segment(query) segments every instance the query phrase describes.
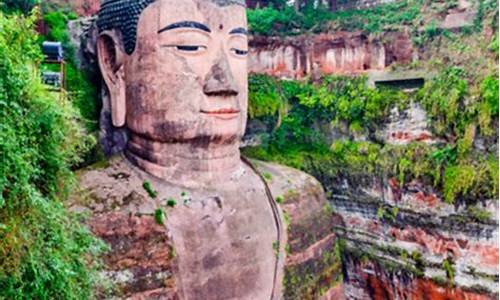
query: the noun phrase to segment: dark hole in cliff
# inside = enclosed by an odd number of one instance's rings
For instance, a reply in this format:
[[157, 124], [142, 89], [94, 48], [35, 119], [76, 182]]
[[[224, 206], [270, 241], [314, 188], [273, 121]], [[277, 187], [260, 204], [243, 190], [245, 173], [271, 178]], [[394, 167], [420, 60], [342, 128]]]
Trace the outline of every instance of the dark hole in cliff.
[[412, 78], [410, 79], [405, 79], [389, 80], [375, 81], [376, 88], [377, 87], [385, 87], [401, 89], [416, 89], [420, 88], [424, 85], [425, 81], [424, 78]]

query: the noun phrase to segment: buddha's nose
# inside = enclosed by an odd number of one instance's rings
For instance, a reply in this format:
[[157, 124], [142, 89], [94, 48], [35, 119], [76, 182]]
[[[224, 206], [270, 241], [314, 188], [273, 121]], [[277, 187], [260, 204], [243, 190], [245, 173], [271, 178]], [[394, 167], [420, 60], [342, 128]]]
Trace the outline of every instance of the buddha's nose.
[[228, 60], [226, 55], [222, 51], [218, 57], [215, 61], [208, 74], [206, 75], [203, 90], [206, 95], [213, 96], [219, 95], [220, 96], [234, 96], [238, 95], [238, 87], [235, 80], [230, 68]]

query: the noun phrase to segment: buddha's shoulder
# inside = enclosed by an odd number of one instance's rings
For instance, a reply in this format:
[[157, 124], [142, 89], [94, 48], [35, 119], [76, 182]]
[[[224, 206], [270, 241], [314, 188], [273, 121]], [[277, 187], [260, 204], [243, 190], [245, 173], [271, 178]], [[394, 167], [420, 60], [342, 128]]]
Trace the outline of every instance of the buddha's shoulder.
[[274, 163], [255, 160], [251, 160], [252, 163], [257, 170], [264, 179], [270, 189], [273, 196], [278, 203], [290, 205], [293, 204], [301, 206], [306, 205], [311, 208], [319, 205], [323, 206], [326, 202], [325, 194], [321, 183], [311, 175], [296, 169]]
[[148, 190], [149, 181], [141, 173], [134, 169], [126, 159], [122, 155], [117, 155], [101, 161], [77, 171], [76, 176], [78, 183], [78, 189], [72, 193], [69, 201], [73, 210], [91, 210], [93, 214], [103, 213], [113, 211], [126, 211], [132, 213], [145, 213], [150, 214], [154, 212], [157, 206], [154, 197], [151, 197], [155, 190]]
[[296, 169], [274, 163], [251, 160], [251, 162], [265, 180], [274, 198], [279, 205], [283, 213], [284, 218], [284, 222], [287, 226], [288, 244], [289, 253], [292, 257], [305, 251], [317, 243], [330, 244], [335, 239], [332, 231], [334, 223], [333, 212], [330, 208], [323, 188], [320, 182], [311, 175]]

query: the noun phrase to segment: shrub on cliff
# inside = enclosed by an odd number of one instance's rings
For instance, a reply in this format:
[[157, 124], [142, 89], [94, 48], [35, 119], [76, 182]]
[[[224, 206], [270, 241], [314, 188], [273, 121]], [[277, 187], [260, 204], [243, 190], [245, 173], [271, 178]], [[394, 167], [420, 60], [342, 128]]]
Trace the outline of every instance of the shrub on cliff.
[[369, 33], [374, 33], [381, 32], [388, 29], [400, 28], [405, 25], [412, 26], [419, 21], [419, 17], [420, 11], [425, 1], [423, 0], [406, 0], [404, 1], [397, 1], [376, 6], [372, 8], [365, 9], [331, 12], [326, 6], [322, 5], [315, 6], [311, 5], [306, 5], [300, 12], [296, 12], [292, 7], [288, 6], [278, 9], [271, 7], [267, 7], [260, 9], [247, 10], [250, 31], [254, 34], [267, 36], [278, 35], [292, 35], [310, 32], [316, 33], [321, 32], [352, 31], [363, 30]]
[[67, 100], [54, 93], [49, 93], [40, 80], [38, 66], [42, 58], [37, 41], [37, 36], [33, 29], [36, 17], [6, 16], [0, 12], [0, 153], [2, 160], [0, 166], [0, 299], [87, 299], [92, 297], [96, 278], [96, 261], [94, 257], [103, 247], [72, 215], [66, 212], [62, 202], [67, 194], [72, 181], [70, 166], [78, 161], [80, 151], [85, 148], [87, 139], [76, 121], [78, 117]]

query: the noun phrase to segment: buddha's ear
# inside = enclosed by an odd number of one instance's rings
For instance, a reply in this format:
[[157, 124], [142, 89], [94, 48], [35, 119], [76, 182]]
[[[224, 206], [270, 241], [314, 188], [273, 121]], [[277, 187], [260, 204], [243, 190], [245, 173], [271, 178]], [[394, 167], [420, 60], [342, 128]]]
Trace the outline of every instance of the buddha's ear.
[[100, 34], [97, 41], [97, 51], [99, 66], [106, 85], [108, 89], [109, 93], [112, 118], [112, 122], [115, 127], [120, 127], [125, 124], [126, 110], [126, 102], [125, 89], [126, 91], [125, 76], [123, 63], [126, 54], [123, 49], [122, 40], [114, 30], [110, 31], [105, 31]]

